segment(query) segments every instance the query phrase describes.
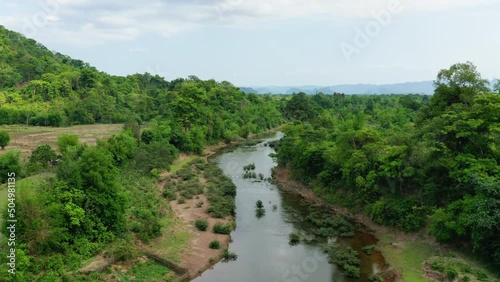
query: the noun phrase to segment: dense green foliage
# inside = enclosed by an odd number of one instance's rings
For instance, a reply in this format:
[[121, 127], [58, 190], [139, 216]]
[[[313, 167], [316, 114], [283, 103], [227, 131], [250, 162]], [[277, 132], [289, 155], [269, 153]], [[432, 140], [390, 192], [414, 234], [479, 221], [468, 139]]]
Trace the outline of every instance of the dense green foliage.
[[338, 265], [344, 272], [347, 277], [358, 278], [360, 277], [360, 267], [359, 269], [360, 264], [359, 253], [350, 247], [340, 247], [336, 245], [331, 245], [326, 248], [326, 252], [328, 255], [330, 263], [334, 263]]
[[27, 125], [54, 126], [100, 123], [115, 123], [134, 120], [140, 123], [153, 121], [154, 131], [145, 131], [144, 136], [148, 145], [153, 139], [169, 142], [181, 151], [201, 153], [205, 144], [211, 144], [223, 140], [233, 140], [239, 137], [246, 137], [251, 133], [257, 133], [274, 127], [281, 123], [281, 116], [271, 96], [247, 95], [228, 82], [203, 81], [194, 76], [184, 79], [180, 78], [169, 82], [156, 75], [144, 74], [136, 74], [125, 77], [113, 76], [98, 71], [86, 63], [58, 53], [53, 53], [40, 44], [17, 33], [7, 30], [0, 25], [0, 124], [12, 124], [23, 123]]
[[435, 94], [431, 97], [415, 95], [361, 96], [328, 95], [320, 94], [308, 97], [300, 94], [293, 96], [285, 108], [285, 115], [297, 119], [282, 130], [287, 134], [278, 145], [277, 159], [280, 165], [289, 167], [297, 179], [305, 182], [328, 201], [364, 211], [377, 223], [396, 227], [408, 232], [419, 231], [430, 221], [429, 231], [443, 242], [454, 241], [471, 242], [473, 249], [480, 257], [496, 266], [500, 266], [500, 181], [500, 95], [487, 92], [486, 82], [471, 63], [453, 65], [450, 69], [442, 70], [438, 75]]
[[[161, 209], [160, 199], [155, 180], [147, 174], [128, 165], [138, 151], [139, 146], [129, 131], [110, 137], [109, 141], [99, 141], [97, 146], [85, 146], [76, 142], [73, 136], [65, 135], [59, 138], [60, 148], [65, 152], [61, 155], [62, 160], [55, 170], [55, 176], [38, 185], [34, 184], [17, 189], [22, 192], [16, 202], [17, 214], [20, 219], [16, 235], [18, 240], [17, 252], [21, 261], [26, 257], [25, 267], [17, 267], [19, 281], [32, 281], [38, 279], [54, 281], [67, 276], [68, 271], [78, 269], [82, 260], [94, 255], [117, 238], [127, 238], [130, 233], [134, 233], [145, 242], [161, 235], [161, 218], [167, 212]], [[32, 152], [29, 163], [24, 164], [19, 161], [19, 152], [9, 151], [0, 156], [0, 170], [19, 173], [24, 165], [31, 169], [37, 163], [42, 171], [53, 171], [53, 168], [42, 166], [55, 157], [55, 152], [47, 145], [41, 145]], [[162, 161], [168, 165], [174, 158], [166, 158]], [[0, 247], [5, 251], [6, 243]], [[4, 236], [8, 229], [3, 228]], [[7, 215], [3, 212], [5, 220]]]
[[0, 131], [0, 148], [3, 150], [10, 142], [10, 136], [8, 132], [4, 131]]
[[7, 152], [1, 155], [0, 156], [0, 183], [5, 183], [9, 177], [8, 174], [11, 173], [15, 173], [15, 175], [19, 175], [21, 171], [20, 156], [19, 152], [13, 151], [7, 151]]

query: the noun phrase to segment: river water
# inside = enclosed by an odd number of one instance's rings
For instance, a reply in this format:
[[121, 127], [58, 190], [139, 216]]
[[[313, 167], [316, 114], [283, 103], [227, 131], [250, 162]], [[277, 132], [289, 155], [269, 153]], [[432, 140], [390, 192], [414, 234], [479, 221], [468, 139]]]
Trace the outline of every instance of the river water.
[[[240, 147], [232, 151], [219, 154], [214, 160], [225, 173], [232, 178], [237, 187], [236, 206], [236, 229], [231, 233], [232, 241], [229, 247], [230, 251], [236, 253], [238, 257], [235, 261], [219, 262], [193, 281], [198, 282], [297, 282], [305, 281], [316, 282], [368, 281], [368, 276], [383, 267], [383, 257], [378, 253], [367, 257], [361, 250], [363, 246], [372, 244], [377, 240], [369, 234], [357, 232], [355, 237], [347, 239], [335, 238], [327, 239], [345, 245], [349, 245], [360, 252], [362, 277], [356, 280], [344, 278], [336, 266], [328, 263], [327, 257], [322, 247], [327, 241], [316, 240], [312, 243], [303, 243], [290, 247], [288, 236], [290, 232], [299, 232], [304, 235], [313, 237], [310, 230], [311, 226], [304, 222], [304, 218], [307, 214], [308, 204], [298, 196], [285, 193], [267, 181], [257, 182], [253, 179], [243, 179], [243, 167], [251, 163], [256, 165], [255, 173], [263, 173], [264, 178], [271, 178], [271, 170], [276, 164], [268, 154], [275, 153], [273, 149], [265, 145], [270, 141], [279, 139], [284, 135], [279, 132], [267, 138], [262, 142], [252, 147]], [[262, 200], [266, 211], [264, 216], [257, 218], [255, 210], [255, 204], [257, 200]]]

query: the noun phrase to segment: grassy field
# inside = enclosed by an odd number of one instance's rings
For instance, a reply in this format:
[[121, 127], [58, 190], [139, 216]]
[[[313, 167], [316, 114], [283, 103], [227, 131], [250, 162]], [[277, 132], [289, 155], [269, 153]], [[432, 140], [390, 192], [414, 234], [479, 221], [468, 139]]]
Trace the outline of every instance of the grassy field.
[[163, 229], [162, 230], [163, 235], [159, 238], [155, 239], [150, 245], [151, 249], [155, 250], [156, 253], [161, 256], [178, 263], [181, 261], [181, 255], [186, 246], [193, 235], [186, 227], [183, 222], [172, 214], [167, 214], [162, 220]]
[[422, 265], [427, 259], [433, 256], [439, 255], [438, 250], [433, 246], [431, 244], [419, 241], [408, 241], [396, 240], [391, 234], [384, 234], [379, 237], [380, 241], [377, 245], [377, 248], [381, 250], [385, 257], [388, 263], [397, 268], [403, 275], [403, 280], [411, 282], [425, 282], [430, 281], [423, 276], [423, 270]]
[[64, 133], [72, 134], [78, 136], [80, 141], [87, 144], [96, 144], [96, 139], [105, 139], [121, 131], [123, 127], [123, 124], [97, 124], [93, 125], [82, 125], [67, 127], [41, 127], [16, 125], [0, 126], [0, 130], [4, 130], [10, 133], [11, 137], [10, 144], [6, 147], [4, 151], [0, 151], [0, 154], [8, 150], [19, 150], [24, 158], [28, 157], [33, 150], [40, 145], [44, 144], [48, 144], [55, 149], [58, 136]]

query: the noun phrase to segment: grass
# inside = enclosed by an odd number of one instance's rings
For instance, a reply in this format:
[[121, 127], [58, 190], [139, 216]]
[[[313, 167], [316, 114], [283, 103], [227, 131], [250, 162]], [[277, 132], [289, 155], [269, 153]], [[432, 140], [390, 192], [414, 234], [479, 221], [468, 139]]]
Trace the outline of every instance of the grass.
[[396, 246], [390, 244], [396, 241], [390, 234], [385, 234], [378, 237], [382, 240], [377, 244], [377, 248], [381, 250], [385, 257], [388, 263], [395, 267], [402, 272], [404, 281], [419, 282], [425, 282], [430, 281], [423, 277], [423, 273], [422, 264], [430, 257], [438, 255], [438, 252], [435, 247], [430, 244], [424, 242], [420, 242], [398, 241]]
[[152, 260], [145, 261], [147, 262], [140, 261], [130, 268], [128, 272], [118, 274], [120, 281], [174, 281], [176, 275], [167, 267], [159, 264]]
[[171, 165], [170, 170], [171, 173], [174, 173], [178, 171], [185, 165], [190, 162], [199, 157], [200, 156], [195, 155], [191, 155], [182, 160], [178, 159]]
[[181, 255], [183, 251], [189, 242], [192, 235], [187, 229], [181, 219], [176, 219], [173, 214], [169, 213], [163, 218], [161, 222], [163, 226], [162, 230], [163, 234], [160, 238], [157, 239], [152, 242], [151, 246], [158, 254], [171, 260], [177, 263], [181, 262]]

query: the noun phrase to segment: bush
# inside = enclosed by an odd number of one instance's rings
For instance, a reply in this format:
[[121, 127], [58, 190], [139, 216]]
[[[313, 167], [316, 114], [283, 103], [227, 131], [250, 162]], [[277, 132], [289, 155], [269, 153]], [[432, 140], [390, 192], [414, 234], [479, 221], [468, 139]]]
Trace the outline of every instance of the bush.
[[113, 243], [108, 253], [107, 254], [108, 256], [113, 257], [119, 261], [124, 261], [132, 259], [136, 257], [138, 253], [136, 249], [134, 244], [123, 239], [119, 239]]
[[8, 151], [4, 154], [0, 156], [0, 183], [3, 183], [7, 181], [9, 177], [9, 173], [14, 173], [17, 177], [21, 171], [20, 158], [20, 153], [16, 151]]
[[363, 250], [366, 254], [371, 255], [375, 250], [375, 246], [373, 245], [369, 245], [371, 246], [367, 246], [363, 247]]
[[0, 147], [3, 151], [4, 150], [6, 146], [10, 143], [10, 136], [8, 132], [4, 131], [0, 131]]
[[441, 260], [440, 259], [433, 261], [431, 264], [431, 269], [436, 271], [443, 272], [444, 272], [445, 268], [444, 266], [444, 262]]
[[180, 197], [177, 201], [178, 204], [184, 204], [186, 201], [187, 200], [183, 197]]
[[216, 223], [213, 228], [213, 232], [217, 234], [230, 234], [233, 228], [233, 225], [229, 223], [227, 224], [220, 223]]
[[301, 239], [301, 237], [299, 233], [291, 232], [289, 235], [289, 244], [291, 245], [295, 245], [299, 243]]
[[260, 200], [259, 199], [256, 203], [256, 207], [260, 209], [264, 207], [263, 204], [264, 203]]
[[217, 240], [213, 240], [215, 241], [211, 241], [209, 245], [209, 248], [212, 249], [220, 249], [220, 242]]
[[41, 145], [36, 148], [32, 153], [30, 157], [29, 162], [35, 164], [39, 164], [45, 167], [49, 164], [48, 163], [56, 158], [56, 153], [49, 145], [45, 144], [46, 145]]
[[329, 262], [337, 264], [340, 268], [344, 270], [345, 276], [353, 278], [360, 278], [360, 264], [359, 253], [350, 247], [329, 246], [326, 250], [328, 254], [329, 258]]
[[448, 279], [453, 280], [458, 277], [458, 272], [453, 267], [449, 266], [445, 269], [445, 273]]
[[261, 208], [257, 208], [259, 209], [256, 209], [255, 214], [256, 212], [256, 217], [259, 218], [263, 217], [264, 215], [265, 217], [265, 209]]
[[66, 153], [69, 147], [77, 147], [79, 143], [78, 136], [76, 135], [72, 135], [65, 133], [66, 134], [59, 135], [57, 139], [57, 144], [59, 148], [59, 150], [62, 154]]
[[144, 129], [141, 135], [141, 142], [145, 144], [149, 144], [153, 142], [154, 140], [154, 134], [152, 130], [146, 129], [145, 131]]
[[462, 277], [462, 282], [466, 282], [470, 281], [470, 277], [466, 275]]
[[397, 198], [392, 198], [388, 199], [382, 198], [378, 200], [378, 201], [367, 206], [367, 212], [369, 216], [375, 223], [396, 227], [406, 232], [416, 232], [425, 226], [427, 215], [427, 209], [419, 205], [419, 202], [413, 198], [407, 198], [403, 199]]
[[206, 231], [208, 227], [209, 224], [207, 219], [197, 219], [195, 222], [195, 226], [198, 230], [202, 231]]
[[168, 200], [171, 201], [175, 200], [177, 198], [176, 194], [172, 190], [165, 188], [164, 189], [164, 190], [162, 194], [163, 197]]
[[141, 143], [139, 147], [136, 151], [133, 159], [130, 165], [132, 169], [139, 170], [145, 173], [149, 173], [153, 169], [164, 169], [168, 170], [173, 161], [177, 158], [178, 154], [178, 150], [172, 145], [167, 142], [153, 142], [149, 144]]
[[237, 255], [233, 252], [231, 252], [227, 249], [225, 249], [223, 254], [224, 260], [228, 261], [231, 260], [233, 261], [237, 259]]

